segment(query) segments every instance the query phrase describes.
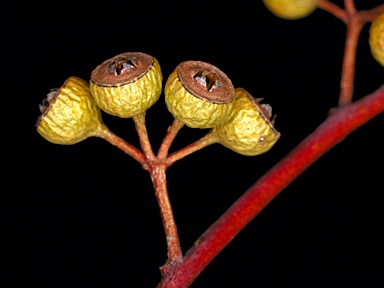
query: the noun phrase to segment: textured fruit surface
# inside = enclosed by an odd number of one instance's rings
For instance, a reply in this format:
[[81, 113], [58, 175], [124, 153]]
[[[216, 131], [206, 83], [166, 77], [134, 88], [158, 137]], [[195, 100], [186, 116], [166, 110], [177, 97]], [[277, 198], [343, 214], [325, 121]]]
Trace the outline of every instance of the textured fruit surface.
[[98, 130], [102, 125], [100, 110], [94, 101], [90, 93], [89, 87], [87, 82], [77, 77], [69, 77], [58, 91], [51, 103], [40, 117], [37, 124], [37, 130], [44, 138], [53, 143], [58, 144], [74, 144], [83, 140], [91, 136], [95, 136]]
[[317, 7], [318, 0], [262, 0], [266, 6], [272, 13], [281, 18], [292, 20], [299, 19], [307, 16], [313, 12]]
[[157, 60], [153, 57], [153, 64], [147, 73], [135, 81], [127, 84], [116, 86], [112, 86], [110, 87], [98, 85], [90, 81], [90, 86], [92, 94], [98, 106], [106, 113], [124, 118], [128, 118], [143, 112], [152, 106], [160, 97], [162, 90], [162, 76], [160, 66]]
[[384, 13], [381, 13], [372, 23], [370, 29], [369, 43], [372, 55], [383, 67], [384, 65]]
[[232, 108], [232, 102], [224, 104], [217, 104], [208, 102], [198, 98], [188, 92], [179, 80], [176, 67], [169, 77], [166, 83], [164, 91], [166, 104], [168, 109], [173, 116], [187, 125], [192, 128], [211, 128], [223, 122], [229, 115]]
[[251, 156], [258, 155], [268, 151], [276, 142], [281, 135], [274, 128], [272, 124], [262, 110], [256, 100], [243, 89], [237, 87], [235, 96], [233, 109], [228, 121], [213, 128], [212, 132], [219, 140], [218, 142], [230, 149], [240, 154]]

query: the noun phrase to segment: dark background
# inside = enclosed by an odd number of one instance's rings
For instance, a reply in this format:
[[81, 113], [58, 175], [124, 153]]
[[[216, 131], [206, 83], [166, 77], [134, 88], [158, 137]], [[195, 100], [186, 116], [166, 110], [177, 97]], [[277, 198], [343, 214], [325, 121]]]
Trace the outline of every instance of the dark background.
[[[2, 131], [2, 157], [1, 222], [5, 243], [2, 249], [3, 266], [0, 279], [4, 287], [155, 287], [160, 279], [159, 267], [166, 261], [166, 243], [159, 212], [149, 176], [133, 159], [101, 139], [92, 138], [71, 146], [54, 145], [42, 138], [33, 126], [39, 115], [38, 106], [52, 87], [60, 87], [66, 78], [73, 75], [88, 80], [92, 70], [103, 61], [123, 52], [140, 51], [156, 57], [160, 63], [165, 80], [179, 63], [186, 60], [201, 60], [217, 66], [230, 77], [235, 87], [243, 87], [256, 97], [264, 97], [277, 115], [276, 128], [283, 136], [268, 153], [254, 157], [241, 156], [216, 144], [175, 163], [167, 172], [169, 192], [184, 252], [241, 194], [321, 123], [337, 103], [346, 25], [319, 9], [303, 20], [287, 21], [274, 16], [259, 2], [244, 4], [234, 2], [189, 2], [191, 9], [162, 4], [104, 3], [105, 7], [68, 2], [57, 11], [26, 3], [19, 7], [14, 3], [9, 3], [9, 9], [17, 9], [19, 14], [36, 10], [39, 22], [6, 22], [2, 27]], [[287, 188], [222, 251], [194, 282], [194, 287], [383, 287], [384, 201], [382, 137], [384, 115], [380, 115], [352, 134], [313, 165]], [[371, 56], [368, 44], [368, 24], [362, 31], [357, 57], [355, 100], [375, 91], [383, 83], [384, 69]], [[162, 97], [147, 113], [148, 132], [153, 146], [156, 151], [172, 120]], [[135, 146], [139, 145], [132, 120], [104, 115], [103, 120], [111, 130]], [[170, 151], [179, 149], [203, 136], [207, 131], [184, 127], [177, 137]], [[358, 8], [368, 9], [383, 2], [376, 1], [356, 1]], [[93, 21], [80, 22], [84, 15]], [[153, 18], [150, 12], [158, 12]]]

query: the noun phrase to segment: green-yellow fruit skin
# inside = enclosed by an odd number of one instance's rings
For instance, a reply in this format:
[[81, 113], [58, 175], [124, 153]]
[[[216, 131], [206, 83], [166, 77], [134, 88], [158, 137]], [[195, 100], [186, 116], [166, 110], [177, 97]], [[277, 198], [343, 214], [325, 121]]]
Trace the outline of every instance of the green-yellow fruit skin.
[[91, 136], [95, 136], [102, 125], [101, 114], [99, 109], [91, 96], [88, 83], [80, 78], [74, 77], [69, 77], [57, 93], [59, 93], [47, 112], [41, 119], [37, 127], [38, 133], [51, 143], [68, 145], [77, 143]]
[[124, 85], [111, 87], [99, 86], [90, 81], [90, 89], [97, 105], [104, 111], [109, 114], [123, 118], [128, 118], [146, 111], [148, 109], [159, 99], [162, 91], [162, 75], [160, 66], [158, 61], [154, 57], [154, 63], [148, 72], [136, 81]]
[[267, 152], [276, 142], [280, 136], [278, 132], [272, 128], [272, 124], [264, 118], [249, 98], [244, 89], [236, 88], [235, 93], [234, 106], [230, 117], [226, 122], [213, 128], [212, 133], [218, 139], [217, 141], [224, 146], [240, 154], [248, 156], [255, 156]]
[[372, 22], [369, 33], [369, 43], [371, 51], [372, 54], [376, 61], [378, 61], [383, 67], [384, 65], [384, 13], [382, 13]]
[[289, 20], [294, 20], [306, 17], [314, 11], [318, 6], [317, 4], [320, 0], [263, 0], [265, 5], [272, 13], [281, 18]]
[[200, 99], [194, 96], [187, 91], [179, 80], [176, 68], [169, 77], [166, 83], [164, 91], [166, 104], [169, 111], [173, 116], [175, 118], [181, 121], [191, 128], [211, 128], [216, 126], [223, 122], [229, 115], [232, 109], [232, 102], [224, 104], [217, 104], [208, 102]]

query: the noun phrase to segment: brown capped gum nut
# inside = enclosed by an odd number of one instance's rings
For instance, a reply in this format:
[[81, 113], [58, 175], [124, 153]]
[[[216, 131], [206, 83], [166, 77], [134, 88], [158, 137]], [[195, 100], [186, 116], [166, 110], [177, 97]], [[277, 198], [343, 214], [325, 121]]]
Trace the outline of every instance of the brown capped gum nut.
[[38, 133], [43, 136], [46, 140], [56, 144], [74, 144], [83, 140], [91, 136], [96, 136], [99, 130], [103, 125], [102, 123], [100, 110], [97, 106], [92, 97], [89, 90], [89, 86], [87, 82], [77, 77], [69, 77], [59, 89], [54, 89], [47, 95], [47, 99], [43, 101], [43, 105], [40, 105], [41, 116], [38, 119], [36, 125]]
[[145, 111], [157, 101], [162, 91], [162, 76], [160, 66], [157, 60], [153, 57], [147, 54], [139, 52], [125, 52], [105, 61], [94, 69], [91, 75], [90, 88], [93, 96], [98, 106], [106, 113], [124, 118], [128, 118]]
[[262, 154], [270, 150], [279, 138], [281, 134], [273, 127], [273, 120], [271, 120], [271, 106], [267, 104], [261, 104], [254, 98], [243, 88], [236, 88], [236, 95], [234, 101], [234, 107], [228, 121], [213, 128], [212, 132], [218, 140], [219, 143], [232, 150], [240, 154], [251, 156]]
[[213, 65], [200, 61], [185, 61], [178, 65], [169, 77], [166, 83], [164, 92], [166, 104], [168, 109], [173, 116], [192, 128], [211, 128], [225, 121], [232, 109], [232, 101], [234, 97], [234, 88], [231, 81], [223, 72]]

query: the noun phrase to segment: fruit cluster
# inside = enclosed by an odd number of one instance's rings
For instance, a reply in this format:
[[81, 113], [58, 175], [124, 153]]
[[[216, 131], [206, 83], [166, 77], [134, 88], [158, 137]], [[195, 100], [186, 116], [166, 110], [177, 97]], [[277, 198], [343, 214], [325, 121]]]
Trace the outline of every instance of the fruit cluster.
[[[147, 54], [139, 52], [126, 52], [105, 61], [93, 70], [89, 84], [80, 78], [72, 77], [66, 80], [62, 87], [49, 93], [47, 98], [40, 107], [42, 113], [37, 122], [37, 131], [45, 138], [51, 142], [58, 144], [73, 144], [81, 141], [91, 136], [100, 136], [106, 128], [102, 121], [100, 109], [109, 114], [124, 118], [128, 118], [143, 113], [158, 100], [162, 91], [162, 75], [159, 63], [155, 58]], [[171, 114], [179, 121], [192, 128], [211, 128], [212, 143], [219, 143], [238, 153], [245, 155], [257, 155], [268, 151], [276, 142], [281, 134], [273, 127], [272, 110], [268, 104], [261, 104], [242, 88], [234, 88], [231, 81], [223, 72], [213, 65], [199, 61], [185, 61], [178, 65], [168, 78], [164, 90], [166, 105]]]

